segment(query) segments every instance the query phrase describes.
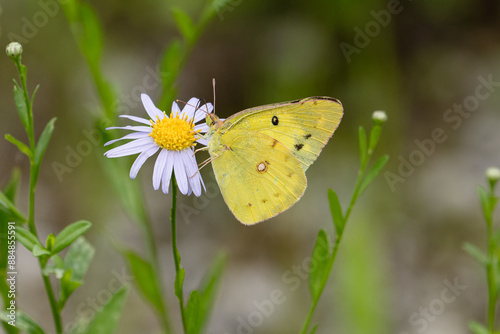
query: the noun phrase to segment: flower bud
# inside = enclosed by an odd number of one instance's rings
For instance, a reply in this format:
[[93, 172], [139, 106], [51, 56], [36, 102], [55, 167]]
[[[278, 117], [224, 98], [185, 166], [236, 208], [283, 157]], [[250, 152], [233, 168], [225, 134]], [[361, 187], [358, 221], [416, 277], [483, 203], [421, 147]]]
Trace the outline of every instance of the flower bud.
[[6, 54], [13, 59], [20, 57], [22, 53], [23, 49], [21, 44], [17, 42], [12, 42], [6, 46]]
[[500, 169], [496, 167], [491, 167], [486, 170], [486, 177], [490, 183], [491, 187], [493, 188], [495, 185], [500, 179]]
[[372, 118], [375, 125], [381, 125], [387, 121], [387, 114], [384, 112], [386, 111], [374, 111], [372, 115]]

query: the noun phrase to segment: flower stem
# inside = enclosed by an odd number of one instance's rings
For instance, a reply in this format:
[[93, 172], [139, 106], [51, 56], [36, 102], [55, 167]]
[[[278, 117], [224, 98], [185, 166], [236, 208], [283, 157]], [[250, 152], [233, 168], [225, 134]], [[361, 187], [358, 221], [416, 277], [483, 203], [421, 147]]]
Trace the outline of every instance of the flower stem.
[[181, 258], [177, 246], [176, 221], [176, 213], [177, 191], [177, 185], [176, 180], [174, 176], [172, 176], [172, 197], [171, 220], [172, 246], [173, 255], [175, 264], [176, 274], [176, 278], [175, 282], [176, 286], [176, 293], [179, 303], [183, 325], [184, 333], [187, 333], [187, 327], [184, 304], [183, 295], [183, 282], [184, 276], [183, 269], [181, 266]]
[[[362, 162], [362, 166], [358, 172], [358, 177], [354, 191], [348, 208], [344, 217], [344, 222], [346, 224], [352, 210], [352, 209], [356, 202], [359, 195], [360, 186], [366, 171], [366, 163]], [[322, 282], [319, 292], [317, 297], [313, 299], [311, 307], [307, 315], [306, 320], [301, 331], [301, 334], [307, 334], [307, 330], [309, 327], [312, 316], [318, 303], [330, 275], [328, 274]], [[328, 261], [327, 266], [327, 272], [330, 273], [333, 267], [343, 235], [344, 229], [343, 228], [339, 234], [336, 237], [334, 246], [332, 252], [332, 254]], [[370, 151], [366, 160], [367, 161], [370, 159], [371, 153]]]
[[[31, 155], [30, 164], [29, 200], [28, 227], [31, 233], [39, 239], [36, 228], [34, 219], [35, 215], [35, 190], [39, 169], [35, 161], [35, 151], [36, 147], [34, 135], [34, 125], [32, 109], [32, 105], [28, 95], [26, 81], [27, 79], [25, 66], [23, 66], [18, 58], [15, 63], [18, 70], [20, 79], [28, 117], [28, 127], [26, 131], [29, 139]], [[43, 282], [47, 293], [52, 313], [57, 334], [63, 334], [60, 312], [54, 292], [48, 276], [43, 275], [43, 270], [46, 265], [46, 261], [43, 261], [41, 257], [38, 257], [39, 263], [41, 269]]]
[[[376, 143], [374, 143], [372, 149], [368, 149], [365, 157], [361, 159], [356, 183], [350, 202], [349, 206], [344, 216], [343, 215], [344, 226], [336, 236], [332, 254], [328, 260], [327, 267], [328, 276], [326, 275], [321, 283], [319, 292], [313, 300], [300, 334], [307, 334], [311, 319], [324, 289], [328, 281], [341, 242], [347, 221], [356, 202], [360, 194], [361, 186], [367, 170], [367, 167], [373, 153], [373, 149]], [[379, 127], [379, 125], [375, 125], [375, 127]]]
[[[488, 295], [488, 303], [487, 322], [488, 328], [491, 333], [494, 333], [495, 329], [495, 324], [496, 302], [498, 294], [496, 283], [495, 270], [497, 262], [495, 253], [496, 247], [493, 230], [493, 223], [492, 219], [493, 215], [493, 206], [490, 205], [490, 213], [486, 215], [486, 219], [488, 239], [488, 263], [486, 267], [487, 271]], [[493, 189], [490, 190], [488, 197], [490, 204], [495, 197]]]
[[[157, 248], [153, 229], [151, 225], [151, 222], [147, 216], [148, 215], [144, 212], [141, 219], [142, 223], [141, 225], [143, 232], [144, 239], [148, 249], [149, 258], [153, 267], [154, 274], [155, 276], [160, 294], [161, 307], [162, 309], [159, 314], [163, 329], [165, 333], [173, 333], [171, 326], [170, 320], [168, 317], [168, 309], [164, 297], [163, 289], [160, 266], [158, 256]], [[140, 207], [143, 208], [144, 206]]]

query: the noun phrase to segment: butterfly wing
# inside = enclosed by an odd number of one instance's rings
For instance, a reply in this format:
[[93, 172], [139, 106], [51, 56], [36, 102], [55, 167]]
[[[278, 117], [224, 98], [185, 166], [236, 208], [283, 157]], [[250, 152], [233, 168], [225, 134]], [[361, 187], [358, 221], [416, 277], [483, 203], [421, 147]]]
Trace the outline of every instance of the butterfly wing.
[[314, 162], [338, 126], [343, 116], [342, 104], [338, 100], [328, 97], [311, 97], [300, 100], [269, 105], [248, 109], [238, 113], [227, 119], [221, 129], [223, 133], [229, 130], [258, 131], [277, 140], [297, 157], [304, 171]]
[[214, 159], [212, 164], [215, 175], [223, 196], [226, 203], [237, 219], [244, 224], [251, 225], [275, 216], [287, 209], [300, 199], [305, 190], [307, 183], [304, 171], [296, 157], [283, 145], [275, 139], [258, 131], [243, 131], [235, 129], [214, 138], [209, 146], [210, 153]]

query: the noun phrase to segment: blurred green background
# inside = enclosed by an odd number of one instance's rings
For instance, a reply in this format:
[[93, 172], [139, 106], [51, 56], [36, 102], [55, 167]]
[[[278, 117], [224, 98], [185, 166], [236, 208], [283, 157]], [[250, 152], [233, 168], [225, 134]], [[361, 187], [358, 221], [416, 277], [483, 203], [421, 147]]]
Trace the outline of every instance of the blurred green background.
[[[477, 184], [484, 184], [484, 170], [490, 166], [500, 166], [500, 3], [495, 0], [400, 1], [318, 0], [304, 1], [234, 0], [214, 18], [201, 37], [178, 80], [179, 99], [186, 101], [193, 96], [212, 101], [211, 78], [217, 78], [217, 114], [223, 118], [248, 107], [324, 94], [341, 100], [346, 111], [342, 123], [316, 163], [308, 169], [308, 189], [300, 202], [276, 218], [249, 228], [239, 224], [225, 206], [209, 166], [201, 171], [210, 193], [200, 198], [180, 196], [179, 219], [179, 246], [187, 273], [185, 291], [195, 288], [218, 249], [225, 249], [230, 256], [208, 333], [233, 333], [275, 289], [281, 289], [287, 299], [249, 333], [295, 333], [301, 326], [310, 303], [306, 281], [299, 279], [298, 286], [282, 278], [310, 256], [318, 229], [325, 228], [334, 235], [326, 196], [328, 187], [338, 192], [342, 204], [346, 206], [355, 182], [358, 165], [357, 127], [370, 127], [373, 110], [385, 110], [389, 116], [376, 154], [389, 153], [391, 160], [383, 173], [361, 198], [347, 227], [333, 274], [312, 323], [320, 323], [317, 333], [429, 333], [468, 333], [467, 321], [484, 319], [487, 296], [482, 268], [461, 249], [465, 240], [483, 246], [485, 230], [476, 193]], [[37, 225], [42, 239], [75, 220], [86, 219], [95, 224], [87, 237], [96, 248], [97, 255], [82, 287], [71, 299], [63, 317], [67, 323], [77, 316], [89, 317], [104, 303], [109, 282], [127, 268], [104, 235], [110, 234], [141, 251], [138, 227], [124, 214], [99, 165], [101, 151], [85, 136], [94, 130], [93, 120], [101, 107], [86, 64], [74, 40], [63, 12], [46, 6], [51, 1], [1, 0], [0, 45], [6, 46], [13, 37], [24, 45], [23, 63], [27, 65], [29, 90], [40, 84], [34, 108], [38, 135], [49, 118], [57, 116], [56, 128], [41, 169], [37, 193]], [[178, 34], [170, 10], [177, 6], [196, 18], [203, 1], [89, 1], [105, 30], [103, 70], [119, 93], [121, 113], [146, 116], [137, 96], [143, 90], [156, 100], [161, 90], [154, 78], [164, 48]], [[170, 247], [170, 196], [151, 189], [152, 158], [133, 182], [141, 182], [155, 227], [170, 310], [177, 321], [180, 317], [173, 292], [174, 267]], [[19, 306], [50, 329], [51, 317], [36, 260], [23, 250], [18, 259]], [[13, 102], [12, 80], [17, 71], [7, 56], [0, 56], [1, 133], [25, 139]], [[157, 320], [135, 290], [128, 299], [118, 333], [156, 333]], [[0, 185], [6, 183], [14, 166], [23, 170], [23, 188], [18, 199], [26, 209], [28, 160], [3, 139], [0, 145]], [[456, 280], [465, 287], [451, 303], [441, 303], [443, 289]], [[436, 128], [444, 130], [446, 141], [429, 143]], [[71, 167], [67, 162], [69, 151], [84, 151]], [[54, 163], [66, 164], [71, 171], [57, 174]], [[452, 109], [463, 104], [472, 111], [460, 114]], [[427, 143], [427, 154], [417, 143]]]

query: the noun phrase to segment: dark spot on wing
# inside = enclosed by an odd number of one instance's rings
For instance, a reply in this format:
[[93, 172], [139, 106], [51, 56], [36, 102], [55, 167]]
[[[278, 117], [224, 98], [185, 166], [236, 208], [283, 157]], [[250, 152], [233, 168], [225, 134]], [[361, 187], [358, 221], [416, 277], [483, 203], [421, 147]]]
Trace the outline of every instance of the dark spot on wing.
[[279, 124], [279, 121], [277, 116], [273, 116], [272, 119], [272, 124], [276, 126]]
[[279, 193], [275, 193], [274, 195], [275, 197], [279, 197], [281, 195]]
[[248, 203], [248, 206], [251, 207], [253, 205], [250, 203]]
[[297, 151], [298, 151], [303, 148], [304, 144], [296, 144], [295, 147]]
[[305, 139], [309, 139], [312, 135], [313, 134], [308, 134], [304, 136]]
[[313, 105], [317, 105], [318, 101], [316, 100], [314, 100]]
[[270, 146], [274, 148], [276, 145], [278, 141], [275, 139], [274, 138], [272, 145]]
[[262, 203], [264, 203], [264, 205], [267, 201], [267, 199], [262, 199]]

